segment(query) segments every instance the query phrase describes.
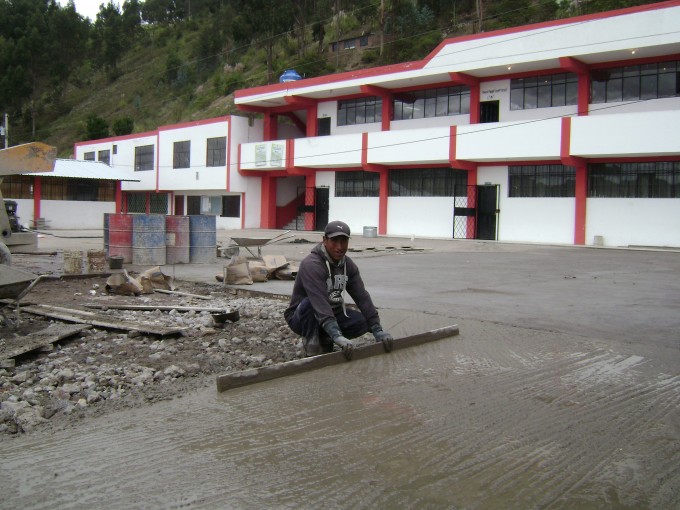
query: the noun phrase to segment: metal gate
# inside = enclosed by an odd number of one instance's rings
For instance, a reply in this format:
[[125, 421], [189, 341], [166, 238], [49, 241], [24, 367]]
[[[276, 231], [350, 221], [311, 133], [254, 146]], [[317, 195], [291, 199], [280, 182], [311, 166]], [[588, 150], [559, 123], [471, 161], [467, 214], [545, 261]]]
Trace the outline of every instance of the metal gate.
[[454, 196], [453, 239], [475, 239], [496, 240], [497, 236], [499, 208], [498, 203], [499, 185], [459, 185], [455, 187]]
[[295, 230], [312, 231], [319, 231], [323, 230], [328, 221], [329, 201], [329, 187], [306, 187], [297, 189], [297, 196], [304, 194], [304, 203], [296, 208]]

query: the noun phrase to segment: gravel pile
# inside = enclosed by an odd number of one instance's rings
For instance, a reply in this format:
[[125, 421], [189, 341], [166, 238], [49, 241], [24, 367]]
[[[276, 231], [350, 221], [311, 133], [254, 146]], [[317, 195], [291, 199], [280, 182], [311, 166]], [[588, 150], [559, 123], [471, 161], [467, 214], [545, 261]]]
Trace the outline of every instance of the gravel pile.
[[[239, 321], [218, 325], [208, 311], [159, 311], [102, 310], [97, 312], [123, 320], [165, 326], [187, 328], [182, 336], [161, 338], [132, 332], [127, 333], [94, 328], [56, 344], [51, 352], [34, 354], [18, 360], [14, 368], [0, 369], [0, 437], [27, 432], [60, 418], [97, 414], [119, 408], [143, 405], [160, 400], [172, 398], [190, 389], [213, 383], [216, 374], [269, 365], [303, 357], [300, 340], [286, 325], [282, 315], [287, 303], [275, 299], [259, 298], [231, 298], [225, 295], [208, 301], [208, 307], [239, 310]], [[6, 327], [0, 331], [0, 349], [21, 334]], [[86, 297], [91, 302], [98, 297], [109, 302], [120, 300], [120, 296], [96, 295], [86, 289], [74, 294]], [[137, 297], [135, 303], [142, 304], [150, 299]], [[176, 305], [187, 305], [186, 300], [182, 300]]]

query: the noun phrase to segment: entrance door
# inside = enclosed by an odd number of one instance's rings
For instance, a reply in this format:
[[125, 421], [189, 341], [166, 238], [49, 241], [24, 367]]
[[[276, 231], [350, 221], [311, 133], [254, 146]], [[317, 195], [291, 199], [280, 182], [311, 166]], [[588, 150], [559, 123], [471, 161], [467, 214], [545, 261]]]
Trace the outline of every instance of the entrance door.
[[490, 240], [497, 240], [497, 227], [498, 201], [499, 185], [479, 185], [477, 189], [477, 239]]
[[316, 198], [315, 205], [316, 203], [315, 218], [315, 231], [323, 231], [329, 220], [329, 187], [321, 187], [315, 189]]
[[486, 101], [480, 102], [480, 123], [484, 123], [499, 122], [499, 108], [500, 102], [497, 100], [493, 101]]
[[184, 196], [180, 195], [176, 195], [174, 201], [174, 214], [177, 215], [184, 215]]
[[317, 136], [327, 136], [331, 134], [331, 118], [329, 117], [317, 118]]
[[453, 239], [473, 239], [496, 240], [497, 236], [499, 211], [498, 207], [499, 185], [465, 185], [463, 186], [456, 186], [454, 199], [453, 220], [454, 228]]

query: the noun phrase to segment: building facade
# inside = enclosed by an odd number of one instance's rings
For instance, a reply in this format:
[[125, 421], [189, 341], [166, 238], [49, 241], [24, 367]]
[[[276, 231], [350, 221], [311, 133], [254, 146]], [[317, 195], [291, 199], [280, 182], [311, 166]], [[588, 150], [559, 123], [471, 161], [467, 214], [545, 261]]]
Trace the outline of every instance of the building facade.
[[343, 219], [357, 232], [369, 225], [383, 235], [497, 240], [501, 241], [616, 246], [680, 246], [680, 138], [674, 130], [680, 121], [680, 3], [673, 1], [444, 40], [428, 57], [420, 61], [299, 80], [237, 91], [235, 103], [247, 116], [233, 116], [162, 127], [152, 132], [80, 143], [75, 146], [76, 159], [107, 159], [111, 166], [135, 176], [140, 182], [123, 182], [121, 212], [151, 212], [171, 214], [218, 214], [217, 228], [291, 228], [320, 231], [329, 219]]

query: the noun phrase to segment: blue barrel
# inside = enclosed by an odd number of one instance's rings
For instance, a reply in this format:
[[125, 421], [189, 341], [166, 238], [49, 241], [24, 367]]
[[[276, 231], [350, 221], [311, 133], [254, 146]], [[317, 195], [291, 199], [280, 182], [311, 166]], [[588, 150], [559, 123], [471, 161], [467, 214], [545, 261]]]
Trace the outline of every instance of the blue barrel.
[[216, 215], [189, 215], [190, 225], [190, 263], [215, 263], [216, 259], [217, 244], [216, 235]]
[[132, 246], [133, 264], [138, 265], [148, 265], [155, 266], [165, 265], [166, 261], [166, 226], [165, 215], [155, 214], [148, 215], [134, 214], [132, 217]]

